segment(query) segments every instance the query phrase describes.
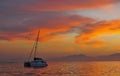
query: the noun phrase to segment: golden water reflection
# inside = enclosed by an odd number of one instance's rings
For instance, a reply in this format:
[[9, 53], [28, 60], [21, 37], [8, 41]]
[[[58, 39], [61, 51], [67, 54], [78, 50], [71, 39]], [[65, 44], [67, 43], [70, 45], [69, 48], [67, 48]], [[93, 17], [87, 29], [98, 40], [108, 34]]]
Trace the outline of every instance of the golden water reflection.
[[14, 63], [0, 64], [0, 76], [120, 76], [120, 62], [107, 62], [103, 61], [105, 62], [51, 62], [47, 63], [50, 65], [48, 67], [40, 69], [30, 68], [25, 68], [23, 67], [23, 63]]
[[39, 76], [39, 75], [44, 76], [120, 76], [120, 62], [51, 62], [47, 68], [32, 70]]

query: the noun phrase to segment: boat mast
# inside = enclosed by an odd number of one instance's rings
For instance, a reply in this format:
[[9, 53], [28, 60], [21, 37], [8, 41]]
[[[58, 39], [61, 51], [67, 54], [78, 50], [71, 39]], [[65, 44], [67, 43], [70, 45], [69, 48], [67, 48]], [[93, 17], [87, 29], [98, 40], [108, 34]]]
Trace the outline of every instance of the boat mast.
[[39, 39], [39, 35], [40, 31], [39, 29], [37, 36], [35, 43], [35, 49], [34, 54], [34, 58], [36, 58], [37, 48]]

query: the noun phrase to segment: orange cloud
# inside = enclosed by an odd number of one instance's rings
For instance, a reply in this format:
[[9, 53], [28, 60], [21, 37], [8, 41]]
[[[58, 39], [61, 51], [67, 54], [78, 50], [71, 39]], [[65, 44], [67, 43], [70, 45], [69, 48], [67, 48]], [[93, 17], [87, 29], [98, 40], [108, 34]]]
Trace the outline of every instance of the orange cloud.
[[40, 40], [41, 42], [45, 42], [50, 40], [58, 38], [59, 40], [60, 36], [56, 35], [62, 32], [65, 32], [69, 30], [69, 28], [59, 28], [57, 29], [41, 29], [41, 34], [40, 32], [41, 39]]
[[78, 43], [79, 44], [88, 42], [93, 41], [94, 43], [94, 40], [93, 39], [106, 34], [120, 34], [120, 20], [116, 20], [112, 21], [103, 21], [92, 24], [89, 24], [81, 28], [82, 29], [82, 33], [77, 37], [76, 38], [76, 43]]
[[[20, 26], [16, 24], [16, 26], [11, 24], [11, 23], [14, 23], [14, 21], [10, 23], [11, 25], [10, 26], [0, 26], [1, 28], [0, 32], [1, 34], [0, 34], [0, 38], [1, 40], [12, 40], [13, 41], [22, 39], [21, 40], [25, 40], [26, 39], [26, 40], [34, 40], [35, 37], [36, 37], [38, 29], [40, 29], [40, 37], [41, 39], [40, 40], [41, 40], [41, 42], [48, 41], [48, 40], [55, 39], [55, 38], [59, 38], [59, 36], [58, 36], [59, 34], [67, 33], [67, 32], [71, 31], [73, 28], [77, 26], [81, 26], [82, 24], [91, 23], [94, 22], [94, 20], [90, 18], [84, 17], [83, 16], [79, 16], [79, 15], [72, 15], [72, 16], [70, 15], [70, 16], [64, 16], [64, 15], [59, 16], [57, 15], [57, 16], [52, 17], [52, 20], [51, 17], [50, 18], [49, 17], [44, 19], [44, 21], [43, 22], [41, 21], [40, 23], [38, 19], [39, 19], [38, 17], [32, 18], [35, 19], [35, 21], [36, 23], [34, 23], [34, 21], [30, 21], [30, 22], [26, 23], [26, 25], [23, 24], [23, 25]], [[40, 20], [42, 20], [42, 17], [40, 17]], [[38, 18], [37, 20], [38, 20], [38, 22], [36, 21], [36, 18]], [[6, 22], [7, 24], [9, 24], [9, 22], [8, 23]], [[3, 29], [2, 29], [3, 28]]]
[[118, 46], [116, 47], [114, 48], [117, 49], [120, 53], [120, 46]]
[[92, 46], [93, 47], [98, 48], [103, 46], [107, 43], [104, 41], [92, 41], [87, 43], [85, 43]]

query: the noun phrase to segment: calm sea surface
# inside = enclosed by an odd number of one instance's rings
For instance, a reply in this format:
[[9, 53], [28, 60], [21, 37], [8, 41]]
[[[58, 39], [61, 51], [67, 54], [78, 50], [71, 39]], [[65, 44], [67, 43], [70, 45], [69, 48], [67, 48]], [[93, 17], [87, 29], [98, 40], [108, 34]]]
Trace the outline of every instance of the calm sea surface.
[[32, 68], [24, 68], [22, 63], [0, 63], [0, 76], [120, 76], [120, 62], [49, 62], [49, 64], [48, 62], [49, 66], [45, 68], [38, 69]]

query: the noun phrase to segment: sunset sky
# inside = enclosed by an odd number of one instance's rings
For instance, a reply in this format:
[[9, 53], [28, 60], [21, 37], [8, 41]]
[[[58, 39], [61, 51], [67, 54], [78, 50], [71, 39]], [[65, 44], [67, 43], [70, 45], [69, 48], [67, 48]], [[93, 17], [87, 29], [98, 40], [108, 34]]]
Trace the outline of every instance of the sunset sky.
[[39, 53], [38, 55], [44, 58], [48, 58], [59, 57], [78, 54], [83, 54], [91, 56], [107, 55], [115, 53], [120, 53], [120, 0], [0, 0], [0, 59], [22, 59], [26, 58], [29, 54], [32, 48], [34, 39], [35, 39], [38, 31], [40, 28], [40, 41], [38, 49]]

